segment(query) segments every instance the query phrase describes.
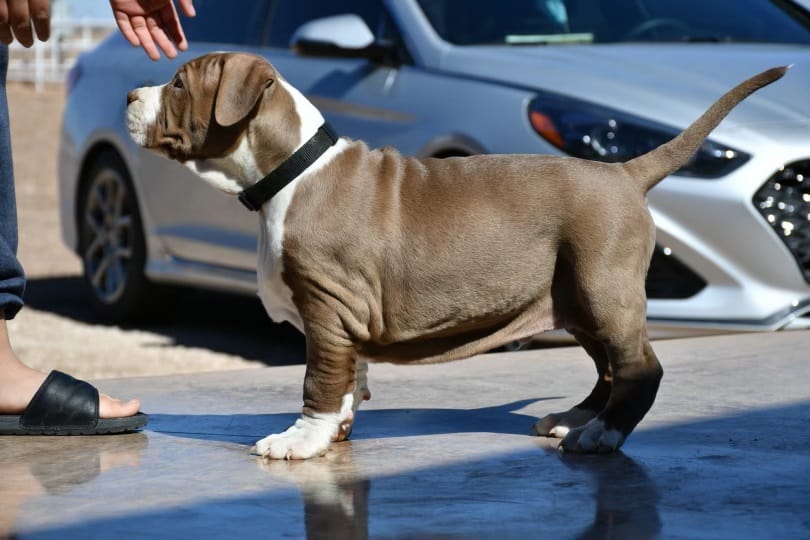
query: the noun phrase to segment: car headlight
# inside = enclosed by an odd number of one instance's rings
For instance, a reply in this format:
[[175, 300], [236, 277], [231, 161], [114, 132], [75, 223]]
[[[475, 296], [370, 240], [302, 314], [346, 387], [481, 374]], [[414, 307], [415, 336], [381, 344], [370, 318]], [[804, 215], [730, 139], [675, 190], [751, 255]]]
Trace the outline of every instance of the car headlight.
[[[623, 162], [648, 152], [675, 137], [680, 130], [606, 107], [553, 94], [540, 94], [531, 101], [528, 108], [529, 119], [532, 126], [545, 140], [571, 156], [606, 162]], [[674, 174], [705, 178], [719, 178], [728, 174], [742, 165], [751, 158], [748, 154], [711, 141], [707, 139], [686, 165]]]

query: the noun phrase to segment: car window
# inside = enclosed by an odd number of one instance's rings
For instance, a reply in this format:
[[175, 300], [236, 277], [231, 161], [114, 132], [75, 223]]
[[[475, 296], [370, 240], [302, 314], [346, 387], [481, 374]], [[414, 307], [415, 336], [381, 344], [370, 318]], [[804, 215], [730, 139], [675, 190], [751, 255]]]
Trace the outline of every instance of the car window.
[[189, 42], [227, 43], [232, 44], [256, 46], [261, 45], [265, 39], [268, 13], [275, 1], [239, 0], [195, 0], [196, 18], [183, 18], [183, 27]]
[[268, 45], [273, 47], [288, 48], [290, 40], [295, 31], [303, 24], [312, 20], [335, 15], [348, 14], [355, 14], [361, 17], [375, 34], [381, 18], [385, 12], [381, 0], [276, 0], [272, 12], [268, 35]]
[[459, 45], [502, 44], [612, 43], [634, 41], [673, 42], [753, 42], [810, 44], [810, 14], [789, 0], [500, 0], [496, 3], [489, 0], [417, 0], [436, 32], [445, 40]]

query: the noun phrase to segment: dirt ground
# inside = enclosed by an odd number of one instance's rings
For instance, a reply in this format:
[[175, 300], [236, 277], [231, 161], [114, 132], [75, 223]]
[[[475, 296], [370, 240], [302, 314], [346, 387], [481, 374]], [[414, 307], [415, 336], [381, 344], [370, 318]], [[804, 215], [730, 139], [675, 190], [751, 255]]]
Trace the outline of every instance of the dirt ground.
[[303, 362], [303, 340], [292, 328], [270, 323], [257, 299], [211, 292], [187, 291], [169, 305], [161, 320], [129, 328], [110, 326], [97, 319], [89, 304], [81, 277], [80, 260], [62, 243], [59, 224], [57, 159], [64, 94], [62, 86], [54, 86], [39, 92], [24, 84], [10, 84], [8, 89], [20, 232], [19, 256], [29, 281], [25, 297], [27, 305], [9, 325], [14, 350], [28, 364], [43, 370], [60, 369], [82, 378], [97, 378], [150, 375], [256, 367], [266, 364], [283, 364]]

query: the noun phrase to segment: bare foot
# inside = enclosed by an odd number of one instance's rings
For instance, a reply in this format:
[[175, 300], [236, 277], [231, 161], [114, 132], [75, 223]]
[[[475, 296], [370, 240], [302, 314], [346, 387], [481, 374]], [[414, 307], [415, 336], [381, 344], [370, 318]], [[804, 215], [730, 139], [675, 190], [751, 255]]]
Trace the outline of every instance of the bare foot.
[[[24, 412], [34, 395], [46, 378], [45, 374], [32, 369], [17, 361], [17, 366], [4, 366], [4, 361], [0, 360], [0, 414], [19, 414]], [[115, 418], [133, 416], [139, 411], [140, 403], [137, 399], [122, 401], [110, 397], [105, 394], [101, 393], [99, 397], [99, 417], [104, 418]]]
[[[0, 414], [19, 414], [24, 412], [34, 395], [46, 378], [46, 374], [30, 368], [20, 362], [9, 348], [3, 348], [2, 338], [0, 340]], [[139, 400], [122, 401], [112, 398], [104, 394], [100, 394], [99, 414], [101, 418], [115, 418], [133, 416], [139, 411], [140, 405]]]

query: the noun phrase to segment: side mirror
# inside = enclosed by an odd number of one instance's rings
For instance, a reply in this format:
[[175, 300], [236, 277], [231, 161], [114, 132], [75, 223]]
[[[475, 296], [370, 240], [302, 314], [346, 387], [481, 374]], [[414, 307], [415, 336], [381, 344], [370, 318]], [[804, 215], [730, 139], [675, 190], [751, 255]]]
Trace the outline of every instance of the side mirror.
[[299, 27], [292, 36], [290, 46], [298, 54], [305, 56], [312, 56], [336, 58], [364, 58], [379, 63], [390, 64], [395, 62], [396, 54], [396, 49], [392, 44], [376, 41], [373, 34], [362, 18], [354, 14], [345, 14], [316, 19], [308, 22]]

